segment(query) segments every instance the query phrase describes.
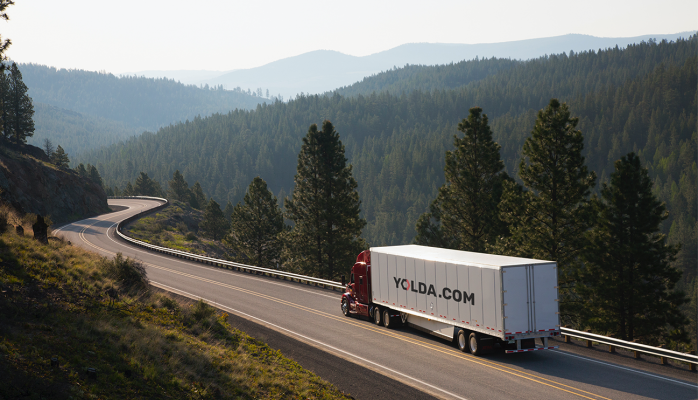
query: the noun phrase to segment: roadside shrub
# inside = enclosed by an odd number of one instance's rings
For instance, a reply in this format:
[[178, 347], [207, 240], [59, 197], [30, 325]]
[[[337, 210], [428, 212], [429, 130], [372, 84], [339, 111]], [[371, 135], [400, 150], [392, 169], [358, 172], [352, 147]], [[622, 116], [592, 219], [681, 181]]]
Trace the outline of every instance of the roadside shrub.
[[128, 258], [123, 257], [122, 253], [118, 253], [113, 260], [104, 259], [102, 263], [103, 268], [108, 276], [115, 280], [120, 285], [124, 288], [129, 289], [135, 288], [139, 289], [143, 289], [147, 288], [149, 282], [144, 265], [138, 261]]
[[188, 232], [185, 238], [188, 241], [197, 241], [197, 239], [196, 235], [192, 232]]
[[171, 298], [164, 296], [160, 297], [160, 302], [163, 307], [171, 311], [179, 310], [179, 306], [177, 302]]
[[208, 319], [215, 314], [215, 309], [202, 300], [197, 301], [192, 307], [192, 315], [195, 319], [195, 320], [199, 322], [203, 320]]

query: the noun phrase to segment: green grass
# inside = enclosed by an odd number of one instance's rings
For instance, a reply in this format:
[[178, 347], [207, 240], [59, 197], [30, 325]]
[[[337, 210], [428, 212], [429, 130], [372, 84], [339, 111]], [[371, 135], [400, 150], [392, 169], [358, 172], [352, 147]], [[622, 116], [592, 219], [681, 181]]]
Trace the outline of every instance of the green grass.
[[[219, 241], [210, 240], [198, 234], [198, 227], [203, 215], [202, 211], [194, 209], [184, 203], [177, 201], [172, 201], [170, 205], [157, 213], [146, 216], [133, 222], [126, 227], [125, 233], [131, 237], [151, 244], [215, 258], [232, 259], [228, 249]], [[190, 225], [185, 224], [182, 217], [186, 217], [190, 221]]]
[[[138, 265], [129, 259], [109, 260], [59, 241], [44, 246], [28, 237], [19, 237], [12, 232], [0, 235], [0, 393], [0, 398], [102, 398], [106, 399], [161, 398], [346, 398], [339, 390], [265, 344], [230, 326], [228, 316], [202, 302], [178, 302], [163, 294], [153, 293], [143, 281], [139, 280]], [[96, 369], [96, 378], [88, 377], [88, 368]], [[59, 367], [52, 367], [49, 360], [58, 357]]]

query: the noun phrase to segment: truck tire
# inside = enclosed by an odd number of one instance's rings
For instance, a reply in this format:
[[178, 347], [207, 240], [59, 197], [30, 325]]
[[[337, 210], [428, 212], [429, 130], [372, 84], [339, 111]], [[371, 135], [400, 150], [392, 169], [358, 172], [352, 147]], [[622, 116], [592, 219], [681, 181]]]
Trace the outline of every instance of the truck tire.
[[477, 332], [471, 332], [468, 339], [468, 346], [472, 355], [478, 356], [482, 354], [481, 345], [481, 335]]
[[382, 316], [383, 318], [383, 326], [386, 328], [392, 328], [394, 324], [392, 323], [392, 319], [390, 316], [390, 311], [389, 309], [385, 309]]
[[465, 330], [461, 329], [456, 336], [456, 343], [460, 351], [464, 352], [468, 352], [470, 350], [468, 342], [469, 337], [468, 336]]
[[350, 315], [349, 306], [348, 302], [346, 298], [345, 297], [342, 301], [341, 306], [342, 314], [343, 312], [344, 316], [349, 317]]
[[373, 310], [373, 315], [374, 323], [377, 325], [381, 325], [381, 312], [380, 308], [376, 306]]

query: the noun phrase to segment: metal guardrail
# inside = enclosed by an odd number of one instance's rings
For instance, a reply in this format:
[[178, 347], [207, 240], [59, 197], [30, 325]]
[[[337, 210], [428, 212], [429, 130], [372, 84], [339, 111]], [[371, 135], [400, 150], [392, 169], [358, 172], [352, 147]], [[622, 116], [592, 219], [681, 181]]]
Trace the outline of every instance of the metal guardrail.
[[651, 346], [633, 342], [626, 341], [596, 334], [562, 327], [561, 332], [565, 337], [565, 341], [569, 342], [568, 337], [576, 337], [587, 341], [587, 347], [591, 347], [591, 342], [601, 343], [609, 346], [609, 352], [615, 352], [615, 348], [623, 348], [633, 351], [635, 358], [640, 358], [640, 354], [646, 354], [661, 357], [662, 364], [666, 364], [666, 359], [671, 359], [688, 363], [691, 371], [695, 371], [698, 364], [698, 356], [691, 354], [674, 351], [664, 348]]
[[[338, 282], [315, 278], [307, 276], [247, 265], [198, 255], [186, 252], [153, 245], [129, 237], [122, 233], [123, 226], [143, 216], [160, 210], [166, 207], [170, 202], [163, 198], [140, 196], [132, 196], [130, 197], [109, 197], [113, 199], [143, 199], [164, 202], [161, 205], [134, 215], [119, 222], [116, 231], [120, 238], [135, 245], [166, 254], [215, 266], [246, 272], [254, 272], [277, 278], [281, 278], [322, 287], [342, 290], [346, 287]], [[563, 327], [560, 332], [565, 336], [565, 341], [569, 343], [569, 337], [576, 337], [587, 341], [587, 346], [591, 348], [591, 342], [595, 342], [608, 345], [610, 352], [615, 352], [615, 348], [624, 348], [635, 352], [635, 357], [639, 358], [640, 354], [647, 354], [660, 357], [665, 365], [667, 358], [688, 363], [691, 371], [695, 371], [698, 364], [698, 356], [657, 347], [645, 345]]]
[[129, 237], [122, 232], [123, 227], [129, 223], [148, 214], [159, 211], [169, 205], [169, 202], [163, 198], [140, 196], [122, 196], [118, 197], [108, 197], [112, 199], [140, 199], [160, 201], [164, 204], [141, 212], [119, 222], [116, 229], [117, 236], [123, 240], [135, 245], [158, 252], [193, 261], [243, 272], [256, 273], [281, 279], [293, 281], [335, 290], [343, 290], [345, 286], [338, 282], [322, 279], [271, 269], [259, 267], [228, 261], [212, 258], [178, 250], [157, 246]]

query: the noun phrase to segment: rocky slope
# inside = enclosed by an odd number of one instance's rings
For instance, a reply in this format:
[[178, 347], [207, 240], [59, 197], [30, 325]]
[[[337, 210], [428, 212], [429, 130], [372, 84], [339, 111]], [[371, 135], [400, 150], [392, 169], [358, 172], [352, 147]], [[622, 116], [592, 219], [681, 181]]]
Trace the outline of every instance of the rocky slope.
[[91, 180], [83, 178], [71, 170], [59, 169], [50, 163], [42, 150], [36, 147], [28, 145], [17, 146], [3, 143], [0, 146], [0, 198], [3, 202], [11, 204], [16, 210], [25, 213], [32, 213], [44, 216], [50, 216], [52, 221], [56, 223], [71, 221], [109, 211], [107, 204], [107, 197], [102, 187]]

